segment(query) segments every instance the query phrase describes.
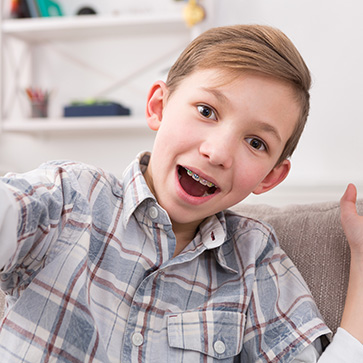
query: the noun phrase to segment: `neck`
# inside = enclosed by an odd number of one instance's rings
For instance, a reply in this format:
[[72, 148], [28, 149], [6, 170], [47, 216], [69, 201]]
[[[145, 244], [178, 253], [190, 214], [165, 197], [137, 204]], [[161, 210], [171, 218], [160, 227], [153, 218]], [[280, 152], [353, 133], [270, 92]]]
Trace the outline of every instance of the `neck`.
[[182, 252], [185, 248], [194, 238], [198, 229], [199, 223], [190, 225], [181, 224], [173, 222], [172, 223], [173, 227], [173, 231], [175, 235], [176, 239], [176, 246], [175, 251], [173, 257], [177, 256], [180, 252]]

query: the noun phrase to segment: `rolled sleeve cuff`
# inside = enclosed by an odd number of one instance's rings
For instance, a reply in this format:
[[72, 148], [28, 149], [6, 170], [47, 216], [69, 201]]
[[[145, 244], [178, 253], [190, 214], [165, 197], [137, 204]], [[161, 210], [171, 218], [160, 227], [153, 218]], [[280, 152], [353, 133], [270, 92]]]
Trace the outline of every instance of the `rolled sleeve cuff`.
[[338, 328], [337, 332], [334, 337], [330, 345], [326, 349], [318, 361], [320, 363], [363, 363], [363, 344], [342, 328]]
[[0, 269], [2, 269], [9, 261], [14, 254], [16, 250], [17, 242], [17, 234], [18, 212], [15, 201], [14, 197], [3, 182], [0, 181], [0, 253]]

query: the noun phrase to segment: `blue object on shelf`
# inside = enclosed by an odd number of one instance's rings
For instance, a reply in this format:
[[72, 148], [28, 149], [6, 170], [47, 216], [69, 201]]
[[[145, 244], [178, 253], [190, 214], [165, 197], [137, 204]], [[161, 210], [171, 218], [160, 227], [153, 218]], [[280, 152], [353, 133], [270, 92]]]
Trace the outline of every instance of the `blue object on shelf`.
[[123, 106], [117, 103], [111, 102], [105, 103], [98, 103], [88, 104], [72, 105], [64, 107], [64, 117], [83, 117], [104, 116], [117, 116], [130, 115], [130, 109]]

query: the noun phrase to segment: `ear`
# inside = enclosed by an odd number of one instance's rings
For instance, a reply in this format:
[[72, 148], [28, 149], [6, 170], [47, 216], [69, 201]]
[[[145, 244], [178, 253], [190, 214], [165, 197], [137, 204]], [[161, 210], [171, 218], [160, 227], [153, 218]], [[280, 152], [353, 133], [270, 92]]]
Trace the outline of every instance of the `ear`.
[[291, 168], [291, 164], [289, 160], [284, 160], [283, 162], [273, 168], [270, 172], [258, 186], [253, 192], [255, 194], [261, 194], [266, 192], [272, 189], [281, 183], [287, 176]]
[[167, 87], [165, 83], [161, 81], [156, 81], [153, 85], [148, 93], [146, 109], [146, 117], [148, 125], [152, 130], [156, 131], [159, 129], [161, 121], [162, 121], [163, 109], [167, 99], [168, 91]]

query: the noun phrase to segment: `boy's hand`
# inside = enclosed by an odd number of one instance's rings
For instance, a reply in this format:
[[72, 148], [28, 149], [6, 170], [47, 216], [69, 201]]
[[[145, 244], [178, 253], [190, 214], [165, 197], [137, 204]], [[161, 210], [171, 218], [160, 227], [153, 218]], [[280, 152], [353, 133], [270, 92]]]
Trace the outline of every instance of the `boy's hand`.
[[341, 208], [341, 219], [342, 225], [350, 246], [351, 253], [350, 274], [345, 306], [341, 323], [341, 327], [343, 328], [363, 344], [363, 314], [362, 310], [363, 302], [363, 216], [358, 215], [356, 207], [357, 191], [354, 185], [349, 184], [340, 202]]
[[352, 254], [363, 259], [363, 216], [359, 216], [357, 212], [356, 206], [357, 192], [356, 188], [353, 184], [349, 184], [344, 194], [341, 199], [340, 203], [341, 209], [341, 220], [344, 231], [349, 243]]

